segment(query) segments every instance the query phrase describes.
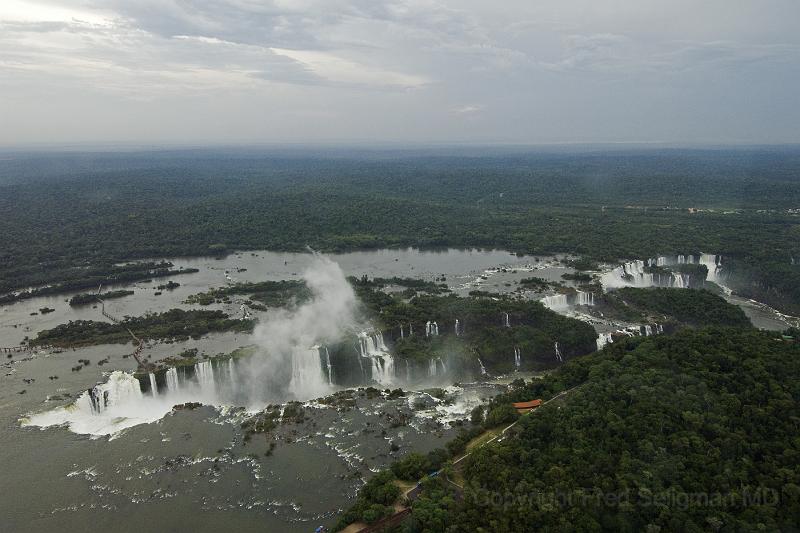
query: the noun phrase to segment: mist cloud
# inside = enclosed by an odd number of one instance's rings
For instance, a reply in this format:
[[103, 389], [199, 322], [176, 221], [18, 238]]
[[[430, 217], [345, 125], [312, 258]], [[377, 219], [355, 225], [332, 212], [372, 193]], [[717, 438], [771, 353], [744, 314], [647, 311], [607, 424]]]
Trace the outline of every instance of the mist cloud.
[[[319, 363], [316, 346], [335, 342], [354, 327], [357, 298], [339, 265], [321, 255], [317, 255], [313, 262], [302, 275], [313, 296], [310, 300], [294, 309], [278, 309], [270, 311], [260, 322], [253, 335], [258, 348], [257, 354], [247, 360], [247, 385], [250, 403], [284, 400], [287, 395], [304, 400], [320, 396], [328, 391], [326, 383], [315, 369]], [[299, 372], [304, 363], [309, 364]]]

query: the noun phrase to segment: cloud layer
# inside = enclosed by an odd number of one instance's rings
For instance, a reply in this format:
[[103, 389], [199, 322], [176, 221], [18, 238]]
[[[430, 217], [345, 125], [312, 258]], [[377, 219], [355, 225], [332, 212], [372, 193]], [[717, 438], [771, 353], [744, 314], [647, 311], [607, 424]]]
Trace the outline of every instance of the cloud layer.
[[136, 0], [3, 0], [0, 11], [0, 143], [130, 141], [167, 142], [382, 141], [571, 142], [667, 141], [672, 142], [800, 142], [800, 112], [794, 100], [800, 91], [800, 34], [794, 26], [800, 15], [800, 4], [792, 0], [727, 1], [585, 0], [509, 0], [500, 4], [466, 0]]

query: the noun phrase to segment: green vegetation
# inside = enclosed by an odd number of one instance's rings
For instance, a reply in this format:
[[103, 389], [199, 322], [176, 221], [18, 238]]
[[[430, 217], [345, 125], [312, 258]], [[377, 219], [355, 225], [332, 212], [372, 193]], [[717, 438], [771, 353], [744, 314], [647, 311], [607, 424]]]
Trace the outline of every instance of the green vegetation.
[[[17, 278], [18, 274], [11, 273], [9, 278], [0, 278], [0, 291], [9, 290], [17, 286], [15, 279], [24, 279], [31, 285], [38, 285], [51, 282], [55, 279], [55, 283], [24, 291], [0, 296], [0, 305], [14, 302], [34, 297], [54, 294], [118, 283], [126, 283], [160, 277], [199, 272], [193, 268], [172, 269], [172, 263], [166, 262], [135, 262], [123, 265], [102, 264], [95, 266], [81, 266], [69, 268], [60, 271], [54, 279], [51, 274], [42, 271], [41, 265], [32, 271], [21, 273], [22, 278]], [[104, 299], [108, 295], [103, 293]]]
[[497, 150], [464, 154], [397, 153], [390, 158], [344, 152], [333, 154], [242, 151], [201, 151], [137, 154], [61, 154], [57, 156], [20, 155], [0, 162], [0, 207], [6, 215], [0, 237], [0, 292], [52, 283], [60, 290], [91, 288], [107, 281], [110, 266], [122, 260], [181, 255], [221, 255], [235, 249], [305, 250], [306, 244], [324, 252], [400, 246], [501, 248], [520, 253], [567, 252], [585, 257], [587, 271], [593, 261], [705, 252], [723, 254], [735, 290], [800, 315], [800, 265], [790, 261], [800, 256], [800, 217], [787, 210], [800, 206], [800, 151], [792, 147], [721, 150], [658, 150], [543, 153]]
[[191, 295], [187, 298], [186, 303], [190, 304], [209, 305], [213, 303], [230, 302], [230, 296], [237, 295], [247, 295], [253, 300], [260, 302], [269, 307], [282, 307], [292, 304], [300, 304], [306, 301], [312, 296], [304, 281], [296, 280], [282, 280], [280, 281], [266, 281], [254, 283], [239, 283]]
[[374, 476], [360, 489], [356, 504], [341, 516], [334, 530], [338, 531], [352, 523], [362, 521], [370, 524], [393, 513], [393, 504], [401, 494], [401, 490], [394, 482], [395, 477], [391, 470], [386, 470]]
[[83, 293], [73, 296], [69, 301], [69, 306], [76, 306], [97, 303], [99, 299], [105, 300], [119, 298], [134, 294], [134, 290], [116, 290], [103, 293], [98, 297], [98, 293]]
[[573, 360], [543, 378], [518, 386], [490, 401], [490, 409], [533, 398], [549, 399], [566, 390], [563, 397], [519, 419], [506, 438], [478, 448], [463, 462], [464, 500], [455, 500], [442, 484], [425, 485], [419, 500], [422, 512], [414, 505], [414, 519], [404, 531], [452, 532], [461, 531], [510, 532], [536, 530], [567, 531], [768, 531], [791, 530], [800, 519], [800, 441], [796, 438], [800, 407], [800, 343], [753, 329], [709, 328], [683, 330], [674, 335], [634, 338], [608, 346], [601, 352]]
[[750, 327], [751, 323], [740, 307], [730, 304], [720, 297], [706, 290], [663, 288], [623, 288], [606, 294], [606, 300], [616, 309], [626, 306], [636, 314], [626, 316], [664, 323], [665, 318], [682, 325], [699, 326], [717, 326]]
[[141, 340], [185, 340], [189, 338], [198, 338], [210, 332], [237, 331], [251, 331], [255, 321], [231, 319], [221, 311], [171, 309], [163, 313], [153, 313], [138, 317], [127, 317], [119, 324], [103, 322], [79, 320], [59, 325], [52, 329], [42, 331], [31, 341], [31, 345], [51, 345], [61, 347], [75, 347], [115, 343], [126, 343], [131, 341], [130, 328]]
[[[352, 284], [375, 289], [384, 289], [388, 286], [393, 286], [404, 287], [409, 290], [403, 295], [410, 297], [418, 293], [439, 294], [451, 292], [446, 283], [440, 283], [414, 278], [402, 278], [398, 277], [386, 278], [379, 277], [370, 279], [365, 275], [360, 279], [353, 277], [349, 277], [348, 281]], [[445, 281], [443, 277], [441, 281]]]
[[[571, 363], [542, 381], [515, 392], [510, 400], [544, 396], [582, 383], [559, 409], [547, 409], [522, 419], [514, 429], [514, 438], [480, 450], [468, 459], [464, 472], [468, 487], [463, 510], [451, 518], [470, 531], [479, 526], [495, 531], [518, 531], [533, 523], [543, 529], [568, 527], [599, 530], [666, 530], [703, 531], [708, 529], [739, 530], [790, 528], [800, 517], [800, 472], [797, 459], [800, 447], [795, 437], [800, 395], [800, 351], [795, 343], [776, 342], [775, 335], [745, 330], [686, 330], [676, 335], [633, 340]], [[520, 500], [503, 509], [480, 505], [483, 490], [532, 497], [527, 503]], [[703, 504], [703, 497], [690, 498], [684, 509], [675, 498], [704, 494], [719, 497], [718, 503]], [[620, 495], [624, 500], [604, 505], [596, 492]], [[766, 494], [766, 500], [747, 503], [745, 497]], [[666, 498], [666, 505], [652, 505], [656, 498]]]
[[[407, 301], [401, 295], [375, 290], [375, 284], [365, 278], [352, 280], [358, 297], [365, 305], [368, 317], [377, 317], [379, 328], [393, 332], [394, 352], [397, 357], [419, 362], [447, 354], [459, 354], [470, 358], [479, 357], [487, 367], [500, 371], [513, 370], [515, 347], [523, 353], [523, 368], [544, 368], [558, 364], [554, 351], [554, 343], [558, 341], [561, 353], [566, 358], [585, 354], [595, 350], [597, 334], [591, 326], [583, 322], [560, 315], [547, 309], [539, 302], [507, 298], [499, 299], [475, 297], [459, 297], [453, 294], [439, 295], [418, 295]], [[430, 321], [438, 323], [440, 335], [425, 337], [425, 324]], [[399, 331], [401, 325], [408, 334], [412, 325], [415, 334], [401, 337]], [[507, 312], [511, 327], [504, 327], [504, 317]], [[455, 335], [454, 325], [459, 320], [460, 335]]]
[[519, 279], [519, 284], [522, 288], [531, 290], [539, 292], [543, 292], [551, 288], [557, 287], [561, 286], [558, 283], [552, 282], [539, 277], [531, 277], [527, 278]]
[[569, 280], [587, 283], [591, 282], [593, 280], [593, 276], [589, 274], [582, 272], [577, 272], [573, 273], [566, 273], [561, 275], [561, 278], [565, 280]]

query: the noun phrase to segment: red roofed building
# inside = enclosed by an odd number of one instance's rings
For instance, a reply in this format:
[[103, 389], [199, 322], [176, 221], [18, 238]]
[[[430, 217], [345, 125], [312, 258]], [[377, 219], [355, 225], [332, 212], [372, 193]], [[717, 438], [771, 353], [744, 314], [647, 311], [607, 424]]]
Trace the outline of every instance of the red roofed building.
[[523, 402], [519, 402], [513, 403], [513, 407], [521, 414], [527, 413], [538, 407], [542, 404], [542, 399], [536, 399], [531, 401]]

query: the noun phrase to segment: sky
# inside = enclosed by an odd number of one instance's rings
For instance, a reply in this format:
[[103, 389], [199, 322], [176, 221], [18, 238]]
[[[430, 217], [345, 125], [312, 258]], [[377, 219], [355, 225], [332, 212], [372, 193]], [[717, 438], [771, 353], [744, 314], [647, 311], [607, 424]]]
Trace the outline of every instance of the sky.
[[792, 0], [387, 0], [0, 0], [0, 146], [46, 143], [488, 143], [511, 144], [630, 143], [800, 143], [800, 2]]

